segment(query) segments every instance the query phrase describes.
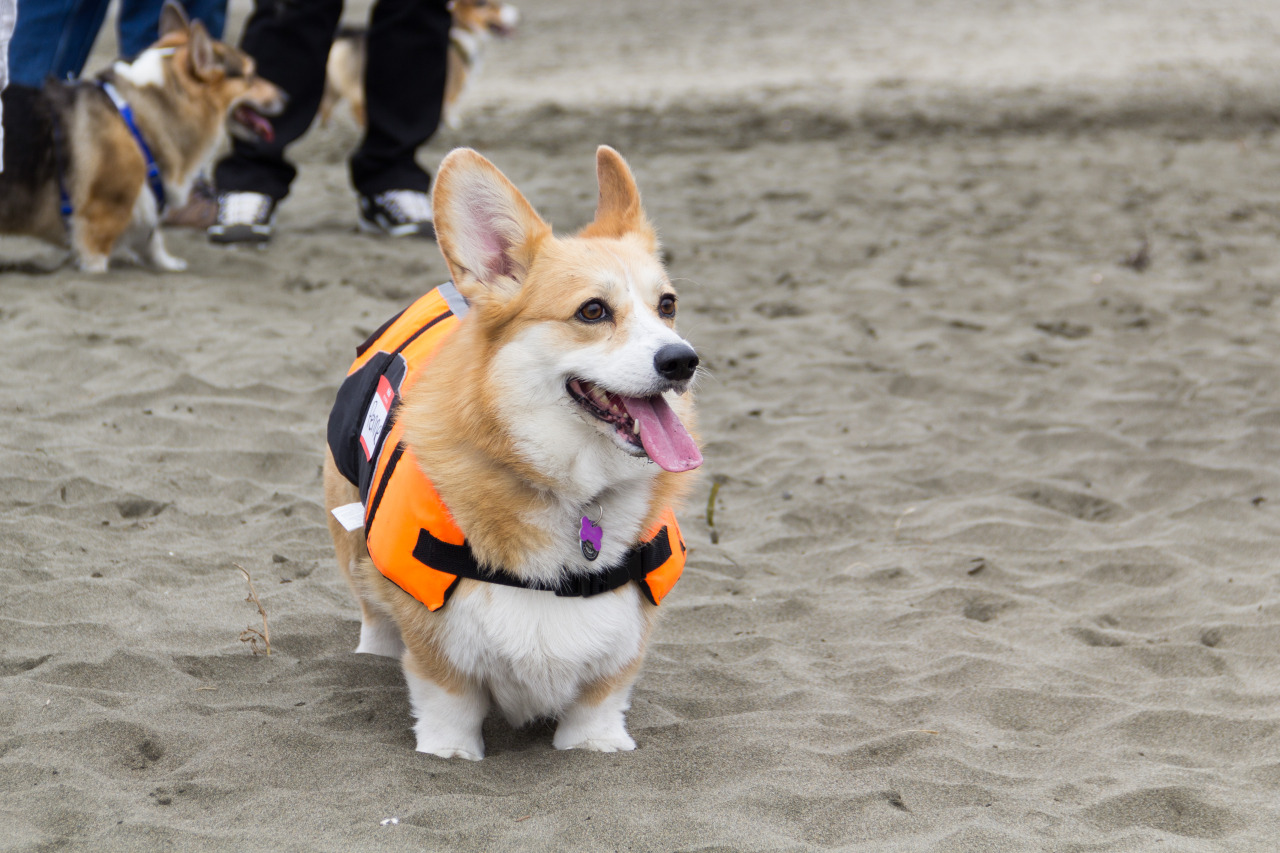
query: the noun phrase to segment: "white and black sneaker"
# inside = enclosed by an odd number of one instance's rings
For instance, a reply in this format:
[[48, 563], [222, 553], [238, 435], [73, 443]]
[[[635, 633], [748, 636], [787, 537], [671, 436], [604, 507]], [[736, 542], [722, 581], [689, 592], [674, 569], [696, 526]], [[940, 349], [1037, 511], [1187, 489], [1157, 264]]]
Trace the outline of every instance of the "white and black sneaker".
[[218, 196], [217, 222], [207, 229], [208, 238], [212, 243], [227, 244], [262, 244], [270, 241], [273, 234], [275, 216], [276, 200], [265, 194], [253, 192], [227, 192]]
[[430, 196], [426, 193], [412, 190], [390, 190], [372, 196], [361, 195], [359, 201], [359, 223], [362, 230], [396, 237], [415, 236], [435, 239], [435, 234]]

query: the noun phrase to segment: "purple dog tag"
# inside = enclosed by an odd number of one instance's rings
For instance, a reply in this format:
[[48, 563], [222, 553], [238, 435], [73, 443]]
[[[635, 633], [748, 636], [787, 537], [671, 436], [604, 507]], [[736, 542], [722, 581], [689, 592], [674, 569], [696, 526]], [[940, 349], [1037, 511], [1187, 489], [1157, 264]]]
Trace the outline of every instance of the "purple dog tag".
[[581, 520], [580, 541], [583, 555], [589, 561], [594, 561], [598, 556], [602, 546], [602, 528], [591, 522], [588, 517], [584, 515]]

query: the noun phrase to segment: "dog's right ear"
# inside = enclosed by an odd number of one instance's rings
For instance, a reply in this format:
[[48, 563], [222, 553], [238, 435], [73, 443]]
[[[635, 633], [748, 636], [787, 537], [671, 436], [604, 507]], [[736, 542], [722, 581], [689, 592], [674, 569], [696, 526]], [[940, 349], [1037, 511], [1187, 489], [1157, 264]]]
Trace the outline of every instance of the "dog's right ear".
[[551, 226], [541, 219], [518, 189], [490, 162], [473, 149], [457, 149], [449, 154], [440, 165], [433, 195], [434, 218], [437, 240], [458, 289], [471, 301], [505, 300], [518, 291], [541, 242], [551, 234]]
[[186, 33], [189, 28], [189, 20], [182, 6], [172, 0], [166, 0], [160, 14], [158, 29], [160, 37], [176, 32]]

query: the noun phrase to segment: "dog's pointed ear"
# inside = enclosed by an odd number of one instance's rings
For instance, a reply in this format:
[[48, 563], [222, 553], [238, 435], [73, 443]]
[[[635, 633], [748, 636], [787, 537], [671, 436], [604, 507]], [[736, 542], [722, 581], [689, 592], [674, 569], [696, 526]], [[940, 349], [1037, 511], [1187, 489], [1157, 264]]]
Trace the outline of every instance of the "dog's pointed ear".
[[189, 27], [189, 50], [191, 69], [195, 77], [202, 80], [207, 80], [214, 74], [216, 63], [212, 38], [201, 21], [196, 21]]
[[582, 237], [601, 237], [618, 238], [631, 234], [639, 236], [644, 240], [650, 249], [656, 251], [657, 245], [656, 235], [642, 208], [639, 190], [629, 166], [617, 151], [606, 145], [601, 145], [597, 150], [597, 173], [599, 188], [599, 197], [595, 219], [578, 234]]
[[175, 32], [186, 33], [189, 28], [189, 20], [182, 6], [172, 0], [167, 0], [162, 7], [159, 20], [158, 29], [160, 38]]
[[449, 266], [455, 285], [470, 300], [506, 299], [518, 291], [542, 241], [551, 235], [551, 226], [541, 219], [518, 189], [490, 162], [474, 150], [465, 148], [452, 151], [440, 164], [433, 194], [434, 220], [438, 244]]

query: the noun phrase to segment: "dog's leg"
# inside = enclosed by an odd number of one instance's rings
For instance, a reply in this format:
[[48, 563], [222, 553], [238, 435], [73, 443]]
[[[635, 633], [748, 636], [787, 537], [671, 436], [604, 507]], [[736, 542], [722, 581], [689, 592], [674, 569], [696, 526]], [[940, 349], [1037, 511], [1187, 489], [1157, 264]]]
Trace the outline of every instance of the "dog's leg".
[[150, 236], [145, 243], [142, 251], [143, 259], [159, 270], [174, 272], [186, 270], [188, 266], [186, 261], [168, 254], [160, 228], [157, 226], [152, 229]]
[[[81, 271], [99, 273], [107, 271], [109, 259], [118, 242], [137, 222], [135, 215], [145, 180], [145, 165], [139, 155], [135, 162], [121, 163], [118, 157], [90, 157], [90, 153], [102, 154], [102, 150], [113, 151], [120, 140], [109, 135], [92, 147], [92, 152], [72, 150], [73, 172], [82, 175], [69, 188], [74, 211], [72, 215], [71, 240]], [[114, 137], [128, 134], [121, 123]]]
[[71, 242], [80, 270], [87, 273], [104, 273], [108, 270], [109, 259], [114, 245], [127, 229], [129, 222], [128, 216], [121, 217], [118, 211], [103, 209], [103, 205], [90, 204], [84, 211], [77, 211], [73, 216], [71, 231]]
[[77, 254], [78, 259], [77, 266], [80, 271], [93, 274], [101, 274], [107, 272], [109, 263], [109, 256], [104, 254], [90, 254], [80, 250]]
[[553, 741], [554, 747], [561, 750], [576, 749], [604, 752], [630, 751], [635, 749], [635, 742], [626, 731], [625, 714], [630, 707], [630, 695], [642, 660], [638, 657], [618, 674], [586, 686], [575, 703], [561, 716]]
[[379, 613], [361, 600], [362, 620], [359, 642], [355, 650], [357, 654], [369, 654], [394, 658], [401, 657], [405, 649], [400, 630], [393, 620]]
[[[347, 531], [329, 511], [326, 518], [334, 545], [338, 564], [351, 591], [361, 608], [361, 631], [356, 653], [360, 653], [399, 658], [405, 649], [399, 628], [391, 617], [375, 603], [376, 599], [361, 580], [363, 571], [377, 571], [360, 564], [367, 556], [362, 530]], [[323, 475], [326, 508], [331, 509], [359, 501], [359, 490], [341, 475], [336, 466], [331, 451], [326, 447]]]
[[321, 127], [327, 127], [330, 120], [331, 112], [341, 99], [341, 95], [329, 79], [326, 79], [320, 104], [318, 109], [318, 113]]
[[408, 686], [412, 712], [416, 720], [414, 727], [417, 751], [445, 758], [457, 757], [478, 761], [485, 755], [481, 728], [490, 703], [484, 687], [454, 673], [441, 684], [427, 674], [440, 668], [426, 665], [409, 649], [403, 656], [404, 673]]

